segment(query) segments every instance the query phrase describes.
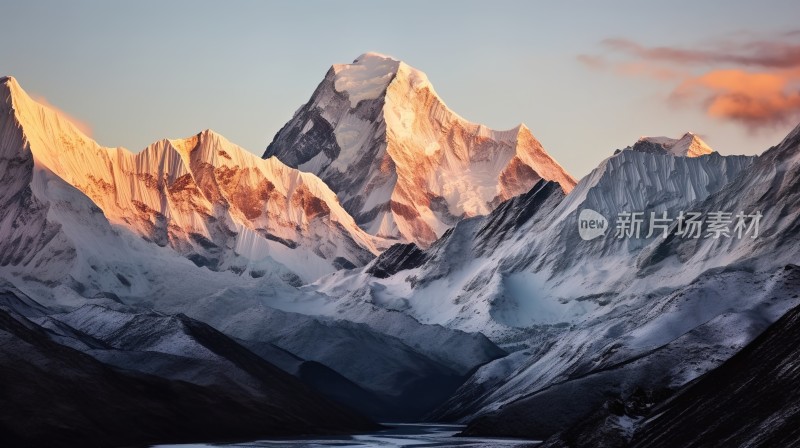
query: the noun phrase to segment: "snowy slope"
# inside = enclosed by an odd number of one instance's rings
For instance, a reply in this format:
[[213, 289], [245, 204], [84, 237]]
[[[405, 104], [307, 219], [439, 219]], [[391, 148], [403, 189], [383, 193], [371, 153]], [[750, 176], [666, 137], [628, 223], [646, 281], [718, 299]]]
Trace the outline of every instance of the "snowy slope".
[[[233, 340], [208, 326], [182, 314], [168, 315], [152, 311], [137, 310], [117, 304], [110, 306], [86, 305], [68, 313], [53, 314], [32, 319], [50, 332], [50, 338], [61, 344], [85, 352], [102, 362], [125, 370], [136, 371], [169, 379], [184, 381], [202, 386], [212, 386], [231, 395], [243, 395], [268, 399], [275, 394], [274, 388], [284, 376], [276, 367], [299, 378], [313, 389], [337, 402], [370, 416], [386, 418], [398, 418], [398, 413], [389, 414], [391, 406], [323, 364], [304, 360], [268, 342]], [[264, 325], [275, 325], [265, 320]]]
[[[318, 361], [362, 387], [370, 386], [384, 395], [413, 397], [412, 390], [433, 386], [430, 400], [407, 412], [423, 412], [443, 399], [471, 368], [505, 354], [485, 337], [440, 327], [423, 325], [405, 314], [387, 312], [363, 303], [352, 306], [362, 325], [326, 318], [320, 321], [304, 314], [318, 315], [325, 309], [330, 298], [298, 285], [344, 266], [362, 265], [373, 257], [376, 239], [357, 227], [329, 188], [312, 174], [299, 172], [276, 161], [255, 158], [209, 130], [186, 140], [163, 140], [134, 155], [122, 149], [101, 148], [60, 117], [30, 100], [11, 77], [3, 81], [2, 137], [3, 202], [0, 206], [0, 228], [3, 248], [0, 275], [21, 292], [37, 300], [54, 312], [71, 312], [87, 304], [115, 307], [119, 304], [197, 318], [238, 338], [265, 347], [279, 338], [256, 338], [266, 324], [277, 334], [285, 334], [283, 349], [310, 354], [319, 349], [319, 340], [303, 336], [303, 331], [320, 330], [319, 337], [336, 336], [337, 350], [308, 361]], [[374, 377], [360, 375], [357, 368], [372, 357], [386, 361], [370, 365]], [[360, 363], [339, 363], [353, 349]], [[442, 340], [442, 346], [430, 346], [429, 340]]]
[[227, 291], [171, 305], [173, 312], [180, 310], [240, 340], [271, 343], [305, 359], [322, 363], [362, 387], [386, 399], [403, 418], [429, 411], [434, 404], [443, 401], [473, 368], [505, 354], [482, 335], [466, 333], [438, 326], [423, 325], [405, 314], [392, 312], [360, 302], [353, 303], [346, 320], [326, 311], [329, 298], [306, 290], [300, 299], [286, 300], [287, 292], [275, 291], [276, 298], [271, 300], [243, 288]]
[[[120, 225], [161, 246], [169, 246], [197, 264], [215, 270], [260, 272], [271, 267], [275, 259], [305, 282], [340, 268], [363, 265], [378, 251], [374, 238], [362, 231], [338, 203], [336, 196], [317, 177], [287, 167], [275, 159], [261, 160], [209, 130], [184, 140], [161, 140], [135, 155], [122, 148], [102, 148], [55, 113], [33, 102], [12, 78], [4, 78], [3, 85], [8, 133], [23, 132], [3, 147], [7, 151], [24, 151], [21, 138], [32, 155], [35, 166], [54, 174], [89, 197], [112, 225]], [[24, 180], [25, 176], [13, 176], [15, 183]]]
[[[269, 389], [287, 376], [276, 367], [268, 364], [224, 335], [199, 322], [182, 315], [171, 316], [153, 312], [138, 312], [124, 309], [116, 310], [96, 305], [86, 305], [68, 313], [51, 315], [33, 320], [55, 334], [54, 338], [60, 343], [78, 348], [102, 362], [127, 370], [137, 371], [174, 380], [180, 380], [204, 386], [213, 386], [226, 390], [231, 394], [241, 394], [265, 398], [275, 393]], [[87, 336], [96, 343], [89, 345], [85, 343]], [[69, 341], [79, 337], [78, 341]]]
[[541, 178], [556, 181], [568, 192], [576, 182], [547, 154], [525, 125], [506, 131], [496, 131], [468, 122], [450, 110], [436, 93], [424, 73], [390, 57], [368, 52], [349, 64], [334, 64], [309, 100], [280, 131], [266, 150], [264, 157], [275, 156], [289, 165], [318, 175], [336, 192], [344, 207], [368, 233], [405, 242], [413, 242], [425, 248], [462, 218], [486, 214], [503, 201], [526, 191]]
[[707, 446], [709, 439], [726, 446], [797, 446], [800, 442], [800, 433], [794, 423], [798, 418], [798, 389], [797, 344], [800, 329], [799, 310], [795, 307], [743, 350], [727, 362], [684, 390], [665, 405], [652, 410], [642, 429], [637, 431], [630, 446], [651, 448], [672, 446], [697, 447]]
[[[595, 309], [572, 321], [555, 336], [528, 344], [541, 350], [534, 356], [515, 360], [515, 373], [488, 392], [481, 389], [482, 379], [499, 366], [486, 365], [457, 393], [460, 410], [452, 417], [483, 414], [472, 426], [470, 433], [494, 433], [501, 425], [507, 434], [528, 435], [530, 428], [539, 428], [541, 437], [566, 428], [598, 409], [608, 396], [625, 395], [637, 387], [652, 390], [677, 388], [719, 365], [799, 301], [797, 264], [800, 260], [796, 237], [800, 222], [800, 198], [796, 187], [800, 173], [800, 133], [796, 129], [780, 144], [765, 152], [721, 187], [691, 204], [691, 209], [708, 213], [714, 211], [760, 211], [763, 215], [760, 238], [658, 238], [628, 254], [634, 263], [613, 263], [609, 255], [581, 260], [591, 266], [611, 266], [626, 273], [609, 282], [592, 269], [582, 274], [578, 282], [591, 284], [598, 293], [584, 298], [595, 303]], [[581, 405], [567, 409], [558, 403], [575, 394], [582, 395]], [[521, 411], [543, 407], [554, 411], [549, 415]]]
[[[596, 408], [608, 394], [630, 393], [632, 387], [679, 387], [728, 358], [797, 301], [795, 277], [783, 265], [799, 261], [793, 238], [797, 228], [797, 195], [791, 179], [796, 179], [796, 147], [786, 142], [758, 158], [712, 154], [691, 157], [660, 151], [623, 150], [603, 162], [565, 197], [556, 186], [541, 182], [528, 193], [505, 203], [485, 217], [462, 221], [426, 251], [395, 248], [360, 270], [331, 275], [314, 283], [319, 291], [340, 299], [339, 314], [347, 316], [347, 304], [360, 299], [414, 316], [417, 320], [468, 330], [480, 330], [511, 350], [524, 349], [482, 367], [430, 418], [469, 421], [480, 415], [491, 415], [473, 425], [474, 433], [501, 435], [507, 421], [521, 428], [541, 428], [538, 438], [568, 426]], [[689, 240], [659, 237], [619, 240], [612, 235], [586, 242], [578, 236], [577, 215], [586, 207], [612, 219], [621, 211], [668, 212], [672, 217], [680, 210], [762, 210], [775, 232], [767, 231], [763, 239]], [[389, 257], [404, 265], [402, 270], [386, 270]], [[586, 393], [584, 405], [576, 406], [573, 393]], [[546, 391], [536, 398], [509, 405], [538, 391]], [[554, 408], [552, 414], [521, 411]]]
[[[496, 434], [497, 421], [507, 422], [505, 435], [545, 437], [567, 428], [601, 407], [608, 397], [630, 394], [636, 388], [652, 391], [678, 388], [718, 366], [755, 338], [771, 323], [800, 302], [797, 292], [800, 281], [800, 269], [791, 267], [756, 273], [734, 270], [708, 272], [689, 285], [667, 294], [654, 292], [645, 297], [625, 296], [585, 321], [562, 331], [542, 353], [515, 361], [512, 374], [494, 388], [479, 395], [464, 396], [460, 415], [478, 415], [471, 425], [471, 433]], [[485, 376], [499, 367], [490, 364], [480, 369], [478, 375]], [[456, 397], [479, 385], [471, 381], [461, 388]], [[448, 418], [447, 411], [440, 408], [437, 417]], [[550, 409], [548, 413], [536, 412], [543, 408]], [[581, 400], [569, 400], [578, 395]]]
[[[526, 327], [571, 322], [593, 311], [606, 296], [621, 292], [636, 278], [638, 253], [658, 237], [622, 240], [613, 238], [613, 228], [604, 239], [581, 241], [577, 231], [577, 216], [582, 209], [589, 208], [611, 219], [623, 211], [668, 212], [672, 214], [720, 189], [752, 163], [754, 157], [710, 155], [694, 158], [627, 150], [611, 156], [585, 177], [566, 198], [556, 184], [541, 182], [524, 195], [507, 202], [485, 217], [461, 221], [421, 256], [419, 265], [383, 278], [368, 273], [380, 258], [361, 270], [339, 273], [320, 279], [316, 284], [319, 291], [341, 299], [342, 306], [355, 300], [368, 300], [390, 309], [402, 310], [424, 323], [433, 323], [470, 331], [480, 331], [500, 342]], [[667, 287], [671, 280], [659, 278]], [[640, 287], [645, 291], [649, 286], [644, 282]]]

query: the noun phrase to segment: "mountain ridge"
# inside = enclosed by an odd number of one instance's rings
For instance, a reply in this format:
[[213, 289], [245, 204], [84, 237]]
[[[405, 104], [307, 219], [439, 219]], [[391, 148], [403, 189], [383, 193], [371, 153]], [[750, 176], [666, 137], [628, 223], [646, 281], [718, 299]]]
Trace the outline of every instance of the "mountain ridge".
[[[0, 298], [7, 308], [12, 291], [22, 291], [33, 299], [13, 304], [67, 346], [91, 353], [108, 364], [125, 367], [146, 359], [138, 368], [166, 379], [188, 378], [238, 388], [235, 372], [210, 371], [227, 363], [185, 337], [201, 338], [214, 347], [248, 347], [228, 350], [247, 366], [252, 354], [321, 386], [330, 397], [342, 386], [362, 396], [352, 401], [371, 414], [468, 422], [467, 434], [546, 437], [567, 429], [598, 410], [608, 398], [680, 388], [723, 363], [788, 310], [799, 305], [796, 236], [800, 230], [800, 126], [758, 157], [721, 155], [691, 132], [678, 138], [644, 137], [611, 155], [573, 186], [524, 124], [503, 132], [466, 122], [446, 107], [421, 71], [380, 54], [367, 53], [351, 64], [335, 64], [309, 100], [275, 138], [272, 156], [260, 160], [209, 129], [184, 139], [162, 139], [135, 155], [122, 148], [102, 148], [55, 113], [32, 102], [13, 78], [2, 78], [0, 114], [0, 272], [11, 287]], [[588, 209], [611, 221], [629, 211], [674, 216], [682, 212], [757, 212], [763, 219], [760, 238], [689, 238], [673, 234], [679, 222], [671, 222], [667, 234], [625, 238], [612, 232], [589, 241], [579, 231], [581, 213]], [[109, 331], [107, 321], [122, 325]]]
[[[122, 148], [104, 148], [81, 133], [62, 117], [32, 101], [12, 79], [0, 85], [0, 142], [0, 199], [0, 275], [16, 289], [43, 304], [42, 314], [66, 314], [90, 305], [152, 310], [199, 320], [258, 351], [260, 356], [287, 359], [275, 353], [285, 350], [303, 359], [284, 363], [287, 370], [332, 396], [372, 414], [409, 420], [437, 405], [477, 365], [506, 354], [482, 335], [423, 325], [408, 316], [356, 304], [353, 308], [362, 318], [353, 322], [318, 314], [328, 298], [302, 286], [323, 274], [364, 265], [373, 258], [380, 242], [357, 227], [329, 188], [314, 175], [289, 168], [276, 159], [263, 160], [239, 148], [212, 131], [204, 131], [185, 139], [161, 139], [135, 155]], [[179, 364], [175, 353], [155, 354], [127, 347], [121, 352], [93, 352], [110, 364], [135, 365], [136, 360], [150, 360], [149, 372], [167, 378], [179, 371], [191, 376], [199, 360]], [[102, 348], [102, 344], [51, 318], [47, 324], [64, 333], [59, 342]], [[341, 393], [342, 386], [361, 395], [353, 401]], [[139, 330], [147, 331], [154, 319], [141, 319]], [[441, 346], [428, 346], [424, 341], [438, 339]], [[246, 252], [267, 246], [270, 252]]]
[[[318, 275], [340, 268], [363, 265], [379, 252], [380, 240], [368, 235], [358, 228], [327, 186], [313, 175], [289, 168], [276, 159], [262, 160], [208, 129], [186, 139], [161, 139], [135, 155], [123, 148], [103, 148], [56, 113], [34, 102], [11, 76], [2, 82], [8, 108], [21, 129], [26, 147], [31, 149], [35, 165], [44, 167], [88, 196], [102, 211], [111, 224], [124, 226], [148, 240], [162, 246], [169, 246], [199, 265], [211, 268], [258, 271], [273, 260], [286, 265], [304, 281], [314, 280]], [[297, 248], [308, 255], [302, 262], [293, 252]]]
[[676, 139], [665, 137], [642, 137], [630, 148], [634, 150], [670, 154], [676, 156], [697, 157], [713, 153], [714, 151], [701, 137], [691, 132], [686, 132], [681, 137]]

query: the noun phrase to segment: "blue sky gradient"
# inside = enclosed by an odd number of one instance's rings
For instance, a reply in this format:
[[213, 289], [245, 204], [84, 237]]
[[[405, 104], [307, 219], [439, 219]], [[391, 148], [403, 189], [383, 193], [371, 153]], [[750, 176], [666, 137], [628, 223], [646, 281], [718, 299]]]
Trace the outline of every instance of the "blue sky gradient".
[[579, 179], [617, 148], [627, 146], [643, 135], [679, 136], [688, 129], [704, 136], [712, 147], [725, 154], [737, 153], [758, 154], [777, 141], [794, 126], [786, 123], [753, 131], [739, 123], [709, 116], [700, 108], [675, 107], [665, 100], [672, 87], [662, 81], [595, 70], [578, 61], [579, 54], [606, 55], [603, 38], [627, 38], [647, 46], [675, 46], [691, 48], [712, 40], [751, 34], [768, 36], [799, 28], [800, 7], [793, 1], [738, 2], [710, 1], [517, 2], [437, 1], [368, 2], [152, 1], [122, 2], [92, 1], [3, 1], [0, 7], [0, 74], [13, 75], [29, 93], [39, 96], [92, 126], [94, 139], [105, 146], [124, 146], [136, 152], [157, 139], [185, 137], [209, 127], [258, 155], [297, 108], [307, 100], [331, 64], [349, 62], [368, 50], [392, 55], [426, 72], [439, 94], [452, 109], [467, 119], [503, 130], [525, 122], [549, 152]]

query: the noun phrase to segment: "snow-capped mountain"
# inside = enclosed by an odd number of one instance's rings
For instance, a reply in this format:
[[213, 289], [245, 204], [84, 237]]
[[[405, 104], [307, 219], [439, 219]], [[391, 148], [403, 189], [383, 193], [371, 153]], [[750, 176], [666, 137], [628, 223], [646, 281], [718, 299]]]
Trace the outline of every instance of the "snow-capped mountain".
[[[675, 216], [681, 211], [756, 210], [758, 198], [766, 198], [787, 216], [784, 220], [762, 206], [765, 219], [792, 228], [796, 215], [796, 199], [789, 190], [782, 171], [793, 171], [772, 149], [759, 158], [710, 154], [693, 157], [662, 151], [642, 150], [635, 145], [608, 158], [565, 196], [555, 183], [540, 182], [530, 192], [506, 202], [485, 217], [463, 220], [427, 250], [397, 245], [360, 270], [331, 275], [315, 283], [319, 291], [341, 299], [340, 315], [346, 315], [346, 305], [360, 299], [414, 316], [417, 320], [468, 330], [478, 329], [516, 353], [483, 366], [444, 404], [429, 417], [435, 419], [473, 421], [469, 433], [544, 437], [567, 427], [598, 407], [607, 395], [629, 393], [631, 385], [654, 388], [680, 386], [720, 364], [798, 302], [794, 276], [782, 267], [799, 255], [786, 239], [775, 234], [763, 240], [662, 238], [660, 234], [627, 239], [615, 238], [613, 223], [604, 238], [582, 241], [577, 228], [580, 211], [590, 208], [612, 221], [621, 211], [640, 211]], [[735, 261], [753, 258], [751, 267], [734, 267]], [[572, 398], [576, 392], [583, 397], [579, 406]], [[722, 195], [730, 195], [730, 201], [718, 202]], [[537, 412], [545, 407], [554, 412]]]
[[[138, 154], [99, 146], [56, 113], [33, 102], [11, 77], [0, 84], [0, 334], [9, 344], [0, 351], [0, 372], [19, 382], [13, 363], [85, 363], [77, 375], [105, 378], [96, 389], [173, 387], [193, 403], [219, 399], [225, 410], [252, 406], [263, 419], [275, 419], [263, 403], [288, 391], [304, 401], [282, 405], [310, 424], [336, 407], [328, 398], [376, 418], [445, 420], [469, 423], [466, 433], [551, 438], [549, 447], [577, 434], [597, 434], [629, 441], [638, 428], [673, 428], [668, 423], [647, 426], [638, 412], [609, 415], [609, 406], [650, 407], [724, 363], [800, 302], [800, 253], [796, 241], [800, 226], [800, 126], [762, 156], [722, 156], [690, 132], [680, 138], [644, 137], [607, 158], [577, 184], [547, 155], [525, 127], [500, 133], [465, 121], [447, 109], [422, 73], [392, 58], [368, 53], [351, 64], [333, 66], [310, 100], [276, 136], [261, 160], [209, 130], [181, 140], [160, 140]], [[761, 218], [758, 235], [692, 238], [676, 234], [683, 212], [700, 213], [707, 232], [714, 214], [747, 214]], [[642, 232], [624, 234], [620, 223], [633, 212], [642, 213]], [[40, 378], [59, 399], [72, 397], [53, 385], [65, 379], [52, 375]], [[349, 412], [341, 415], [343, 429], [370, 425]], [[148, 403], [171, 415], [178, 410], [156, 399]], [[589, 237], [583, 231], [587, 218], [600, 227]], [[130, 394], [111, 394], [129, 404]], [[667, 223], [654, 228], [656, 216]]]
[[[59, 284], [68, 283], [81, 271], [85, 272], [87, 264], [99, 266], [89, 261], [98, 258], [112, 265], [119, 256], [116, 251], [124, 251], [118, 237], [100, 210], [89, 198], [66, 182], [41, 163], [37, 148], [43, 134], [52, 133], [59, 142], [61, 130], [75, 132], [73, 127], [50, 112], [29, 101], [26, 95], [20, 95], [18, 87], [13, 78], [1, 78], [0, 87], [0, 183], [2, 183], [0, 209], [0, 270], [7, 281], [14, 277], [27, 277], [53, 291]], [[47, 119], [47, 126], [39, 132], [27, 132], [19, 118], [19, 109], [26, 106], [29, 114], [36, 118]]]
[[761, 154], [752, 165], [717, 193], [711, 195], [696, 205], [700, 210], [743, 211], [761, 214], [759, 238], [732, 238], [688, 240], [671, 238], [652, 246], [642, 253], [638, 262], [641, 267], [651, 270], [660, 270], [669, 257], [677, 257], [681, 264], [681, 268], [687, 270], [726, 266], [736, 263], [740, 263], [752, 269], [766, 269], [787, 264], [799, 264], [797, 246], [794, 241], [800, 226], [800, 191], [797, 187], [800, 176], [800, 124], [779, 143]]
[[[346, 273], [338, 273], [318, 280], [318, 290], [349, 303], [355, 300], [368, 300], [391, 309], [403, 310], [422, 322], [439, 324], [468, 331], [480, 331], [501, 342], [517, 328], [571, 321], [593, 311], [604, 298], [626, 289], [637, 274], [637, 253], [654, 240], [645, 238], [646, 228], [641, 239], [616, 239], [612, 229], [603, 239], [582, 241], [578, 232], [578, 216], [583, 209], [592, 209], [610, 220], [625, 210], [673, 214], [719, 190], [753, 163], [754, 157], [712, 154], [694, 158], [626, 149], [610, 157], [577, 184], [566, 197], [555, 183], [541, 181], [528, 192], [503, 204], [487, 216], [463, 220], [402, 271], [390, 276], [369, 274], [392, 252], [386, 253], [364, 268]], [[602, 269], [588, 268], [587, 263], [606, 267]]]
[[527, 127], [522, 125], [507, 131], [495, 131], [481, 125], [468, 122], [449, 109], [435, 91], [424, 73], [398, 60], [375, 53], [366, 53], [350, 64], [333, 65], [310, 99], [278, 133], [264, 154], [265, 158], [275, 156], [288, 165], [317, 174], [336, 192], [342, 204], [360, 226], [370, 234], [427, 247], [462, 218], [486, 214], [503, 201], [527, 191], [540, 179], [556, 181], [568, 193], [576, 183], [546, 152]]
[[658, 154], [670, 154], [675, 156], [698, 157], [704, 155], [711, 154], [714, 150], [709, 146], [698, 136], [690, 132], [686, 132], [680, 139], [674, 139], [666, 137], [641, 137], [635, 144], [630, 147], [626, 148], [645, 152], [650, 152]]
[[[607, 258], [585, 260], [596, 265], [629, 271], [622, 281], [603, 282], [588, 280], [600, 295], [586, 297], [598, 306], [579, 320], [575, 320], [547, 347], [515, 365], [513, 375], [498, 382], [490, 373], [499, 368], [510, 370], [506, 365], [485, 365], [457, 395], [462, 394], [462, 414], [489, 412], [474, 422], [469, 432], [475, 434], [492, 427], [491, 433], [498, 434], [496, 422], [505, 434], [530, 435], [530, 428], [538, 428], [540, 438], [566, 429], [598, 409], [609, 396], [626, 396], [637, 386], [652, 391], [676, 389], [719, 365], [753, 339], [768, 325], [800, 302], [797, 291], [799, 251], [794, 241], [800, 221], [800, 200], [796, 187], [800, 173], [800, 132], [796, 129], [782, 142], [755, 159], [722, 187], [688, 206], [707, 215], [716, 211], [745, 211], [762, 213], [760, 236], [739, 238], [657, 238], [636, 251], [628, 253], [636, 262], [626, 267]], [[558, 404], [575, 393], [583, 397], [580, 404], [567, 409]], [[558, 418], [523, 411], [542, 407], [550, 409]], [[482, 385], [480, 378], [488, 378], [492, 381]]]
[[[122, 148], [104, 148], [84, 135], [56, 113], [32, 101], [12, 77], [3, 79], [0, 95], [3, 99], [4, 140], [3, 152], [18, 158], [30, 153], [28, 162], [37, 170], [45, 170], [86, 195], [111, 225], [124, 227], [160, 246], [169, 246], [197, 264], [215, 270], [229, 270], [257, 275], [278, 262], [304, 282], [340, 268], [364, 265], [377, 253], [376, 240], [358, 227], [348, 213], [340, 206], [334, 193], [314, 175], [289, 168], [276, 159], [261, 160], [212, 131], [204, 131], [188, 139], [159, 141], [136, 155]], [[15, 189], [24, 188], [25, 175], [8, 176]], [[3, 251], [13, 258], [14, 250]], [[33, 235], [49, 235], [44, 230]], [[28, 206], [28, 214], [36, 208]], [[35, 247], [31, 241], [25, 248]]]
[[[0, 214], [2, 257], [0, 276], [13, 287], [43, 304], [43, 314], [68, 314], [89, 305], [114, 308], [123, 304], [139, 317], [149, 310], [199, 319], [310, 382], [328, 388], [321, 391], [330, 397], [337, 394], [320, 377], [368, 397], [394, 397], [382, 404], [364, 403], [363, 411], [410, 419], [438, 404], [474, 367], [506, 354], [482, 335], [421, 324], [407, 315], [359, 303], [352, 306], [355, 324], [326, 313], [329, 297], [297, 287], [337, 268], [360, 266], [372, 259], [380, 241], [357, 227], [330, 189], [312, 174], [292, 169], [275, 159], [261, 160], [209, 131], [185, 140], [163, 140], [134, 155], [123, 149], [101, 148], [54, 112], [31, 101], [12, 77], [3, 79], [0, 168], [4, 185]], [[132, 354], [113, 352], [104, 362], [128, 363]], [[135, 326], [150, 328], [158, 319], [141, 319]], [[281, 350], [288, 351], [286, 359], [269, 358]], [[434, 339], [442, 342], [437, 347], [426, 343]], [[333, 344], [320, 346], [320, 338]], [[426, 390], [424, 401], [416, 396]]]

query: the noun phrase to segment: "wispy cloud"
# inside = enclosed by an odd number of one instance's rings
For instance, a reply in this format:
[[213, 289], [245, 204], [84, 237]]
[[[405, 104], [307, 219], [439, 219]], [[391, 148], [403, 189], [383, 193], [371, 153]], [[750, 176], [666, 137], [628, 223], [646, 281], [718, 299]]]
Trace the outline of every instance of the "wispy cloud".
[[614, 70], [617, 74], [631, 76], [641, 76], [664, 81], [681, 80], [688, 76], [687, 71], [653, 64], [645, 61], [639, 62], [631, 62], [621, 63], [614, 66]]
[[735, 69], [711, 71], [702, 75], [686, 79], [673, 90], [670, 98], [676, 102], [702, 103], [709, 116], [732, 120], [744, 124], [752, 131], [795, 123], [800, 117], [800, 91], [795, 84], [800, 83], [800, 69], [778, 71], [767, 73], [752, 73]]
[[577, 60], [589, 68], [607, 71], [624, 76], [638, 76], [669, 83], [671, 90], [668, 96], [670, 103], [681, 106], [700, 107], [710, 116], [743, 124], [751, 131], [793, 123], [800, 119], [800, 42], [800, 30], [789, 30], [767, 39], [746, 33], [746, 39], [732, 40], [720, 40], [693, 48], [662, 46], [646, 46], [629, 39], [613, 38], [603, 40], [601, 44], [606, 51], [605, 55], [580, 55]]
[[[741, 42], [727, 41], [717, 42], [707, 49], [689, 49], [665, 46], [649, 47], [641, 45], [631, 40], [619, 38], [613, 38], [602, 41], [603, 45], [609, 49], [621, 52], [640, 59], [682, 65], [700, 65], [710, 66], [724, 64], [752, 67], [781, 68], [794, 67], [800, 65], [800, 44], [782, 41], [754, 40]], [[787, 39], [798, 36], [784, 34]]]
[[72, 123], [76, 128], [88, 137], [92, 137], [92, 128], [90, 124], [71, 115], [52, 104], [43, 96], [34, 94], [32, 97], [36, 102], [54, 111], [61, 117]]

